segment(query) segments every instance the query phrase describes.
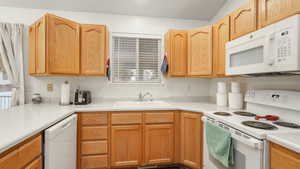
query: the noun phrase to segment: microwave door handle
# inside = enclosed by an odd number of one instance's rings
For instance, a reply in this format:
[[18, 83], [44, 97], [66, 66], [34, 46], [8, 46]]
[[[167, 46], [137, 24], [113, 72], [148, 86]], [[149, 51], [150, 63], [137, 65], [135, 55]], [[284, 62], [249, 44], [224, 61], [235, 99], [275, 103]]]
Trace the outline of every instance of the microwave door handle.
[[270, 66], [273, 66], [275, 62], [275, 59], [273, 51], [274, 44], [273, 46], [275, 39], [275, 33], [273, 33], [269, 35], [267, 39], [265, 51], [267, 59], [266, 57], [266, 64]]

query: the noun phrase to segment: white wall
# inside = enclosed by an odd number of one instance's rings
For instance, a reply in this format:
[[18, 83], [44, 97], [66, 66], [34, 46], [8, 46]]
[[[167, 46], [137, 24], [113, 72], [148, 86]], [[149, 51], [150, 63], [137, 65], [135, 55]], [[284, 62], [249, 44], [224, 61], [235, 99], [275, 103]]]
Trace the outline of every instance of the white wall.
[[[59, 90], [60, 84], [66, 80], [70, 81], [74, 88], [80, 85], [81, 88], [91, 90], [94, 97], [107, 98], [111, 97], [118, 98], [136, 97], [140, 91], [151, 91], [156, 98], [162, 97], [185, 96], [209, 96], [209, 84], [210, 80], [206, 79], [190, 79], [184, 78], [168, 79], [164, 79], [164, 84], [160, 85], [112, 85], [107, 82], [106, 78], [92, 77], [33, 77], [27, 75], [27, 34], [24, 41], [26, 41], [25, 46], [26, 77], [25, 82], [27, 101], [28, 101], [33, 93], [40, 93], [50, 101], [57, 102], [60, 92]], [[49, 10], [31, 9], [0, 7], [0, 22], [21, 23], [25, 24], [27, 26], [32, 23], [43, 15], [48, 12], [70, 19], [83, 24], [104, 24], [108, 26], [110, 32], [123, 32], [134, 33], [157, 34], [163, 35], [168, 29], [190, 29], [208, 24], [208, 21], [171, 19], [163, 18], [155, 18], [134, 16], [116, 15], [93, 13], [58, 11]], [[54, 92], [47, 92], [46, 87], [48, 83], [54, 83]]]
[[[229, 84], [230, 81], [237, 81], [241, 83], [242, 88], [244, 92], [249, 89], [272, 89], [279, 90], [277, 89], [286, 90], [296, 90], [300, 91], [300, 76], [289, 76], [287, 77], [271, 77], [249, 78], [232, 78], [216, 79], [212, 79], [210, 82], [210, 96], [215, 97], [216, 91], [217, 82], [221, 81], [225, 81]], [[228, 0], [216, 15], [209, 23], [213, 23], [217, 21], [230, 13], [230, 12], [239, 7], [244, 3], [248, 1], [246, 0]]]

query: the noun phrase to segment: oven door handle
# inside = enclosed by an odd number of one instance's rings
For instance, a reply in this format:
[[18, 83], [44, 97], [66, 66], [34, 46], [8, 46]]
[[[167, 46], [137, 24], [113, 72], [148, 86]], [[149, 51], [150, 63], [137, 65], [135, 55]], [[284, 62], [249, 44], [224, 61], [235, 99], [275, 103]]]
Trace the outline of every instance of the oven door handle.
[[[244, 144], [255, 149], [262, 150], [263, 148], [263, 141], [253, 138], [249, 136], [245, 135], [242, 133], [234, 129], [224, 128], [225, 130], [229, 130], [231, 134], [231, 137], [237, 141], [242, 143], [243, 144]], [[204, 116], [201, 118], [204, 123], [207, 121], [214, 123], [217, 122], [213, 119], [209, 118], [205, 116]]]
[[262, 150], [263, 148], [263, 142], [257, 139], [249, 137], [249, 136], [242, 135], [238, 135], [233, 133], [231, 133], [231, 137], [237, 141], [242, 143], [243, 144], [244, 144], [255, 149]]

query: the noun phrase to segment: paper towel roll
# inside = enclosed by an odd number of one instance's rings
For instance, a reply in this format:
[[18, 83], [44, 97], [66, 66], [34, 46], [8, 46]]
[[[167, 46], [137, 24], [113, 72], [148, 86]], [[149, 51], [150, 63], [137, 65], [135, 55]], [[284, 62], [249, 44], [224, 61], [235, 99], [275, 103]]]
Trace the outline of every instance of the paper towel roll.
[[229, 108], [234, 109], [242, 109], [243, 107], [243, 94], [241, 93], [229, 93], [228, 96], [229, 104]]
[[240, 91], [240, 83], [236, 82], [231, 82], [231, 92], [234, 93], [240, 93], [241, 89]]
[[227, 94], [225, 93], [227, 93], [227, 89], [226, 84], [225, 82], [218, 82], [217, 89], [217, 93]]
[[218, 93], [216, 94], [217, 106], [226, 107], [228, 102], [228, 99], [227, 94], [222, 93]]
[[70, 83], [69, 85], [68, 81], [65, 81], [61, 86], [61, 99], [60, 103], [63, 105], [67, 105], [70, 104]]

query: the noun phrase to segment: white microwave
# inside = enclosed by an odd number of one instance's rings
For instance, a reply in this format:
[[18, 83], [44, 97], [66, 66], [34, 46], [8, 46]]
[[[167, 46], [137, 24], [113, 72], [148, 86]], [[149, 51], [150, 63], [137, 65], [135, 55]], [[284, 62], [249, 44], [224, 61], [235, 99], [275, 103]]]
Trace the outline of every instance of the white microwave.
[[286, 72], [297, 74], [300, 72], [300, 15], [295, 15], [286, 19], [249, 34], [229, 42], [226, 45], [226, 75], [245, 75], [273, 73]]

